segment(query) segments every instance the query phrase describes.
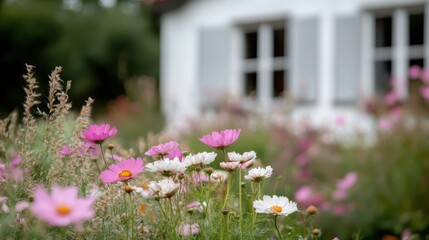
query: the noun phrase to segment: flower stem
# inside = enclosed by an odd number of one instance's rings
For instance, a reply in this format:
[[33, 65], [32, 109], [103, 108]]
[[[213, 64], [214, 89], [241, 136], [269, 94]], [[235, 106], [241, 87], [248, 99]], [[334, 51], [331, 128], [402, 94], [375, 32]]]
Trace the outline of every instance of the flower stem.
[[239, 219], [240, 237], [242, 237], [242, 213], [243, 215], [242, 208], [242, 188], [241, 186], [242, 170], [240, 166], [239, 171], [239, 179], [238, 183], [239, 189], [239, 208], [240, 212]]
[[282, 239], [281, 234], [277, 226], [277, 216], [279, 215], [275, 215], [274, 220], [274, 224], [278, 234], [280, 240]]
[[102, 143], [98, 144], [100, 145], [100, 149], [103, 161], [104, 161], [106, 167], [107, 169], [108, 165], [105, 158], [102, 146]]
[[228, 197], [229, 197], [228, 194], [229, 196], [230, 187], [232, 178], [232, 174], [230, 172], [227, 180], [227, 187], [225, 196], [223, 205], [222, 210], [225, 209]]

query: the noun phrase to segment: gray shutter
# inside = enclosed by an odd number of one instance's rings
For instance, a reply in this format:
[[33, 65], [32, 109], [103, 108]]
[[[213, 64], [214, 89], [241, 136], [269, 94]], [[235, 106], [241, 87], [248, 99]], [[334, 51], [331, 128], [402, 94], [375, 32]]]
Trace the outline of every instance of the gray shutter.
[[335, 91], [334, 100], [335, 104], [352, 104], [357, 102], [359, 92], [361, 52], [361, 20], [360, 16], [356, 14], [357, 15], [343, 16], [336, 18], [336, 48], [335, 81]]
[[291, 86], [293, 98], [299, 103], [312, 103], [316, 101], [318, 96], [318, 83], [317, 79], [319, 75], [317, 61], [318, 63], [318, 25], [317, 18], [313, 17], [309, 18], [295, 18], [291, 20], [290, 27], [290, 38], [291, 42], [289, 46], [289, 51], [291, 54]]
[[230, 51], [229, 46], [229, 29], [223, 28], [205, 28], [200, 31], [199, 40], [199, 77], [198, 81], [199, 99], [200, 107], [207, 108], [213, 107], [223, 99], [227, 93], [227, 86], [229, 74], [229, 55]]

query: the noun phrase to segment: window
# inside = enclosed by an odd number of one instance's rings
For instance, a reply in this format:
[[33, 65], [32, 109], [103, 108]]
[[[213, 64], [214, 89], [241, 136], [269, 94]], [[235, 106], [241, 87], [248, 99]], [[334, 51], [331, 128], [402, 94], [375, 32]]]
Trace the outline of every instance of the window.
[[381, 95], [385, 94], [392, 89], [391, 78], [393, 77], [398, 81], [403, 81], [395, 85], [397, 91], [405, 96], [407, 95], [407, 89], [408, 84], [405, 82], [407, 78], [408, 68], [413, 65], [418, 65], [423, 67], [425, 63], [424, 49], [425, 42], [424, 38], [425, 32], [425, 17], [424, 6], [407, 7], [389, 9], [382, 11], [375, 11], [371, 13], [372, 18], [373, 40], [372, 38], [373, 57], [372, 61], [373, 67], [373, 87], [374, 91], [377, 95]]
[[284, 21], [275, 21], [258, 24], [244, 25], [240, 26], [242, 30], [243, 41], [242, 68], [243, 94], [250, 98], [255, 98], [260, 101], [276, 99], [282, 97], [285, 92], [288, 88], [287, 79], [287, 59], [288, 55], [287, 50], [287, 30]]

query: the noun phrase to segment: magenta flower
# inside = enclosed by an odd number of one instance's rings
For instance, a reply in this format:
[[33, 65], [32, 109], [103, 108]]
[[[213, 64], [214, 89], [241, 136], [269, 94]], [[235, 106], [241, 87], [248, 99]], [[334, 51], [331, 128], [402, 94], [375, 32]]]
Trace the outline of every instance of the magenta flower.
[[71, 154], [71, 148], [67, 146], [64, 146], [60, 149], [59, 153], [62, 158]]
[[177, 154], [176, 150], [178, 150], [179, 143], [175, 141], [170, 141], [168, 142], [159, 144], [159, 145], [151, 147], [151, 149], [145, 152], [145, 155], [150, 156], [158, 156], [162, 157], [168, 155], [172, 153], [175, 154]]
[[141, 158], [133, 159], [135, 158], [131, 158], [122, 161], [117, 164], [113, 164], [108, 167], [110, 168], [106, 170], [101, 173], [100, 176], [101, 181], [105, 183], [113, 183], [119, 181], [126, 181], [133, 178], [144, 170], [143, 163], [142, 159]]
[[218, 132], [214, 131], [210, 134], [206, 135], [199, 139], [200, 141], [209, 146], [213, 148], [222, 150], [223, 149], [227, 147], [236, 141], [240, 135], [241, 129], [229, 129]]
[[339, 180], [337, 183], [337, 189], [346, 190], [347, 190], [353, 186], [356, 182], [358, 178], [358, 175], [354, 172], [349, 172], [344, 178]]
[[93, 217], [94, 213], [92, 206], [95, 200], [93, 197], [83, 198], [78, 198], [78, 189], [74, 186], [62, 188], [56, 185], [53, 185], [51, 194], [48, 193], [45, 188], [41, 187], [37, 188], [34, 193], [34, 200], [30, 208], [32, 213], [40, 219], [53, 226], [66, 226], [73, 223], [79, 225], [84, 221]]
[[414, 65], [410, 67], [408, 73], [409, 73], [409, 77], [412, 79], [416, 79], [420, 78], [421, 72], [421, 67], [417, 65]]
[[84, 130], [82, 134], [82, 137], [88, 141], [93, 143], [100, 144], [104, 142], [107, 139], [117, 134], [117, 129], [115, 128], [111, 128], [109, 124], [100, 124], [102, 125], [91, 124], [88, 129]]
[[192, 224], [186, 223], [188, 224], [184, 224], [180, 226], [179, 225], [178, 233], [182, 236], [187, 236], [195, 234], [199, 232], [199, 225], [196, 223]]
[[429, 86], [425, 86], [420, 88], [420, 93], [424, 99], [428, 102], [429, 102]]
[[26, 170], [21, 168], [20, 165], [23, 160], [22, 159], [19, 155], [15, 155], [9, 162], [8, 167], [4, 164], [0, 164], [0, 182], [5, 181], [7, 180], [5, 179], [11, 179], [17, 182], [21, 182], [23, 180], [24, 176], [27, 171]]

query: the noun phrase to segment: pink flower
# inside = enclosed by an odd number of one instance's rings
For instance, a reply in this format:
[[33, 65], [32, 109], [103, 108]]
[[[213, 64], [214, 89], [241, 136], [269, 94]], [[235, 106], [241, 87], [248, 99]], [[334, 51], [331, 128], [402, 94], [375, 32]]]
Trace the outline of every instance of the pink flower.
[[421, 67], [417, 65], [414, 65], [409, 68], [409, 77], [412, 79], [416, 79], [420, 78], [421, 72]]
[[181, 162], [183, 159], [183, 155], [181, 150], [177, 149], [172, 149], [174, 150], [170, 151], [166, 157], [170, 159], [178, 158]]
[[6, 179], [12, 179], [17, 182], [21, 182], [23, 180], [24, 174], [26, 171], [19, 166], [21, 164], [22, 160], [22, 159], [19, 155], [15, 155], [9, 162], [9, 168], [7, 168], [5, 164], [0, 164], [0, 181], [6, 181]]
[[192, 177], [194, 182], [197, 186], [201, 184], [199, 183], [209, 182], [209, 180], [208, 175], [203, 172], [194, 172], [192, 175]]
[[429, 84], [429, 69], [423, 69], [421, 72], [421, 79], [424, 83]]
[[[170, 141], [168, 142], [159, 144], [159, 145], [151, 147], [151, 149], [145, 152], [145, 155], [150, 156], [158, 156], [163, 157], [170, 154], [172, 152], [176, 150], [178, 150], [179, 143], [175, 141]], [[173, 152], [176, 153], [177, 155], [177, 152]], [[172, 159], [175, 157], [171, 158]]]
[[219, 132], [213, 131], [210, 135], [206, 135], [199, 139], [200, 141], [209, 146], [216, 149], [223, 149], [227, 147], [236, 141], [240, 135], [241, 129], [228, 129]]
[[429, 86], [425, 86], [420, 88], [420, 93], [424, 99], [428, 102], [429, 102]]
[[92, 142], [80, 142], [80, 148], [78, 151], [79, 153], [84, 154], [90, 154], [93, 158], [97, 158], [101, 153], [101, 151], [100, 146]]
[[187, 236], [195, 234], [199, 232], [199, 225], [196, 223], [192, 224], [184, 224], [180, 226], [178, 230], [179, 234], [183, 236]]
[[296, 191], [294, 196], [296, 201], [303, 207], [307, 207], [311, 205], [318, 206], [316, 207], [321, 206], [321, 205], [323, 201], [324, 200], [322, 195], [313, 191], [309, 186], [302, 186]]
[[53, 185], [51, 194], [48, 193], [44, 187], [38, 187], [34, 193], [34, 200], [30, 208], [32, 213], [40, 219], [53, 226], [66, 226], [73, 223], [79, 225], [84, 221], [93, 217], [94, 213], [92, 206], [95, 200], [93, 197], [83, 198], [78, 198], [78, 189], [74, 186], [62, 188], [56, 185]]
[[62, 157], [62, 158], [71, 154], [71, 150], [70, 147], [66, 146], [63, 146], [60, 150], [59, 152], [61, 157]]
[[111, 128], [109, 124], [100, 124], [102, 125], [91, 124], [88, 129], [84, 130], [82, 134], [82, 137], [88, 141], [93, 143], [100, 144], [104, 142], [107, 139], [117, 134], [117, 129], [115, 128]]
[[238, 162], [221, 162], [220, 165], [220, 167], [227, 171], [231, 172], [236, 170], [240, 167], [240, 163]]
[[355, 184], [358, 178], [357, 174], [354, 172], [350, 172], [342, 179], [337, 182], [337, 189], [346, 190], [347, 190]]
[[384, 103], [388, 106], [391, 106], [395, 104], [399, 101], [399, 96], [396, 91], [393, 90], [391, 91], [386, 95], [384, 99]]
[[345, 124], [346, 122], [346, 118], [342, 115], [338, 116], [335, 118], [335, 124], [339, 126], [341, 126]]
[[104, 171], [100, 174], [100, 179], [105, 183], [113, 183], [119, 181], [128, 181], [128, 180], [133, 178], [144, 170], [143, 163], [142, 159], [141, 158], [133, 159], [135, 158], [131, 158], [122, 161], [117, 164], [113, 164], [108, 167], [110, 168]]

